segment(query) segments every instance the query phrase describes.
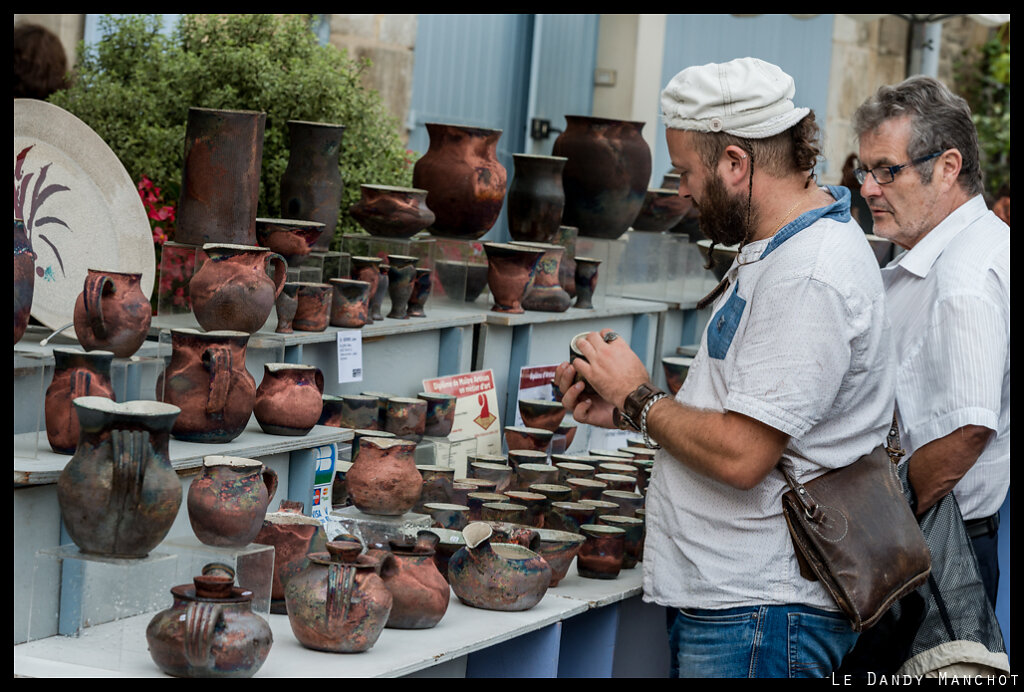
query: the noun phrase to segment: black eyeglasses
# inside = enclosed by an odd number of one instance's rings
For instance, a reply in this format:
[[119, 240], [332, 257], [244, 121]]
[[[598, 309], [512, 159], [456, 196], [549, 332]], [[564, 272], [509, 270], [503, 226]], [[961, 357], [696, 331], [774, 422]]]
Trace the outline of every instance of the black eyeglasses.
[[937, 157], [944, 152], [941, 150], [928, 155], [921, 157], [900, 165], [890, 166], [882, 166], [869, 170], [858, 168], [853, 171], [855, 177], [858, 183], [863, 185], [867, 178], [869, 172], [876, 182], [880, 185], [892, 183], [897, 173], [907, 167], [925, 162]]

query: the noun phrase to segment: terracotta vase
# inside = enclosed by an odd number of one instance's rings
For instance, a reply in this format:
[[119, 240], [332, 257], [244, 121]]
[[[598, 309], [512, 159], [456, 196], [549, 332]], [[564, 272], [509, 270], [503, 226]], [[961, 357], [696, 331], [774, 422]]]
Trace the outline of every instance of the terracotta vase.
[[293, 328], [298, 331], [315, 332], [325, 331], [330, 321], [333, 293], [333, 286], [325, 283], [298, 282], [297, 297], [297, 307], [295, 316], [293, 320]]
[[79, 341], [85, 350], [103, 350], [113, 352], [116, 357], [125, 358], [134, 354], [146, 339], [152, 319], [152, 305], [141, 289], [140, 283], [143, 276], [139, 273], [126, 273], [89, 269], [84, 284], [83, 292], [77, 298], [74, 310], [74, 328]]
[[347, 486], [354, 505], [362, 512], [376, 515], [399, 516], [409, 511], [417, 502], [422, 491], [422, 476], [415, 466], [414, 455], [416, 442], [395, 438], [363, 437], [360, 441], [358, 450], [354, 450], [353, 466], [346, 476]]
[[381, 257], [351, 256], [351, 279], [370, 283], [370, 318], [368, 323], [384, 319], [381, 313], [381, 306], [386, 290], [386, 286], [383, 293], [378, 289], [381, 282], [381, 272], [379, 268], [383, 261]]
[[571, 298], [576, 296], [575, 277], [576, 263], [575, 259], [578, 234], [578, 229], [570, 226], [560, 226], [556, 238], [553, 242], [565, 248], [559, 268], [559, 283]]
[[425, 304], [430, 295], [432, 283], [432, 270], [428, 268], [416, 268], [416, 271], [407, 307], [407, 316], [412, 317], [426, 317], [425, 310]]
[[298, 284], [286, 282], [275, 301], [275, 307], [277, 318], [277, 325], [274, 332], [281, 333], [293, 333], [293, 322], [298, 304], [297, 291], [298, 293]]
[[277, 435], [300, 436], [308, 434], [320, 419], [323, 406], [324, 377], [321, 371], [316, 366], [286, 363], [267, 363], [264, 367], [264, 376], [256, 392], [254, 411], [256, 419], [265, 433]]
[[248, 333], [233, 331], [215, 331], [203, 333], [192, 329], [171, 329], [172, 351], [170, 363], [157, 380], [157, 398], [183, 409], [172, 432], [175, 438], [191, 442], [212, 443], [229, 443], [243, 432], [253, 412], [256, 390], [255, 380], [246, 368], [245, 362]]
[[45, 419], [47, 438], [53, 451], [60, 454], [73, 454], [78, 444], [80, 431], [77, 413], [72, 403], [75, 398], [83, 396], [101, 397], [114, 400], [115, 396], [110, 376], [110, 371], [113, 353], [108, 351], [94, 351], [87, 353], [70, 349], [54, 348], [53, 353], [55, 363], [53, 377], [46, 391], [44, 402]]
[[573, 302], [568, 293], [561, 287], [559, 279], [560, 266], [565, 250], [562, 246], [548, 243], [511, 243], [542, 250], [543, 254], [537, 264], [529, 282], [522, 303], [524, 309], [551, 312], [565, 312]]
[[409, 238], [434, 223], [435, 215], [426, 205], [427, 191], [415, 188], [362, 184], [361, 189], [361, 201], [350, 207], [349, 212], [366, 231], [374, 236], [390, 238]]
[[35, 269], [35, 254], [32, 249], [31, 242], [26, 232], [23, 219], [14, 219], [14, 344], [18, 343], [26, 331], [30, 316], [34, 291]]
[[532, 608], [542, 599], [550, 583], [552, 570], [541, 556], [525, 547], [508, 543], [492, 543], [493, 530], [484, 522], [469, 524], [463, 532], [467, 546], [455, 553], [448, 562], [448, 577], [453, 590], [463, 603], [478, 608], [502, 611], [520, 611]]
[[289, 267], [297, 267], [302, 265], [311, 253], [317, 241], [325, 229], [325, 225], [317, 222], [292, 219], [256, 218], [255, 227], [258, 244], [284, 257]]
[[506, 192], [507, 172], [498, 159], [496, 149], [502, 130], [436, 123], [425, 123], [431, 141], [428, 150], [415, 164], [413, 174], [413, 187], [428, 190], [426, 205], [436, 216], [430, 232], [436, 236], [471, 240], [480, 238], [494, 225], [500, 214]]
[[157, 666], [168, 675], [190, 678], [251, 678], [263, 665], [273, 644], [273, 638], [270, 626], [262, 617], [252, 611], [253, 592], [234, 585], [233, 578], [205, 574], [194, 578], [194, 583], [172, 587], [173, 605], [152, 618], [145, 632], [150, 654]]
[[290, 579], [303, 570], [308, 565], [307, 554], [326, 550], [327, 537], [322, 524], [318, 519], [303, 515], [304, 503], [286, 500], [281, 500], [279, 511], [267, 513], [260, 531], [253, 542], [274, 547], [274, 566], [271, 593], [271, 613], [285, 614], [285, 587]]
[[197, 538], [206, 545], [222, 547], [243, 547], [252, 543], [262, 528], [269, 504], [277, 490], [278, 480], [277, 473], [257, 460], [226, 456], [205, 456], [201, 471], [191, 482], [187, 497], [187, 507], [190, 524]]
[[651, 150], [642, 136], [643, 123], [584, 116], [566, 115], [567, 126], [553, 144], [552, 155], [568, 157], [562, 176], [566, 200], [563, 215], [564, 224], [578, 227], [580, 236], [615, 240], [624, 233], [640, 212], [651, 175]]
[[[190, 280], [189, 290], [195, 317], [204, 331], [233, 330], [254, 333], [263, 327], [285, 284], [287, 265], [283, 257], [264, 247], [221, 244], [208, 244], [203, 247], [209, 258]], [[270, 264], [275, 264], [273, 278], [268, 274], [267, 269]]]
[[328, 281], [333, 290], [331, 302], [330, 325], [342, 328], [360, 328], [370, 322], [370, 310], [371, 286], [368, 282], [349, 279], [333, 278]]
[[429, 531], [419, 531], [415, 542], [391, 542], [390, 546], [396, 568], [382, 577], [393, 598], [393, 605], [385, 627], [399, 629], [425, 629], [435, 627], [445, 615], [450, 599], [450, 586], [436, 566], [433, 556], [440, 537]]
[[567, 159], [559, 156], [544, 156], [521, 154], [513, 154], [514, 174], [508, 193], [507, 209], [509, 232], [513, 240], [547, 243], [554, 242], [560, 226], [565, 200], [562, 175]]
[[394, 567], [392, 557], [386, 556], [382, 559], [360, 554], [362, 547], [358, 542], [334, 541], [327, 543], [327, 552], [310, 553], [308, 567], [291, 579], [285, 588], [287, 612], [292, 631], [299, 643], [310, 649], [340, 653], [353, 653], [369, 650], [377, 641], [386, 624], [392, 608], [393, 598], [378, 572], [387, 575]]
[[225, 243], [254, 246], [257, 242], [255, 232], [266, 114], [261, 112], [222, 110], [191, 107], [188, 111], [181, 190], [177, 212], [175, 241], [190, 245], [203, 245], [209, 243]]
[[576, 301], [574, 307], [582, 309], [594, 309], [593, 298], [596, 289], [598, 278], [598, 270], [601, 260], [593, 258], [576, 257], [576, 274], [575, 278], [576, 288]]
[[418, 257], [402, 255], [388, 255], [389, 268], [388, 273], [388, 294], [391, 301], [391, 309], [386, 317], [394, 319], [408, 319], [408, 303], [413, 291], [413, 285], [416, 275], [416, 269], [415, 264], [419, 261]]
[[345, 127], [337, 124], [296, 121], [288, 121], [289, 137], [289, 161], [280, 183], [280, 206], [282, 215], [290, 218], [319, 222], [326, 227], [312, 248], [321, 253], [329, 249], [337, 228], [344, 187], [339, 165], [342, 141]]
[[488, 260], [488, 283], [494, 302], [492, 311], [516, 314], [524, 312], [522, 302], [530, 279], [537, 264], [545, 252], [540, 249], [518, 245], [488, 242], [483, 244]]
[[171, 528], [181, 503], [181, 483], [171, 464], [168, 452], [169, 432], [179, 412], [177, 407], [151, 401], [133, 401], [121, 404], [102, 397], [84, 396], [74, 400], [81, 431], [78, 447], [60, 475], [57, 485], [57, 497], [66, 531], [82, 552], [120, 558], [142, 558], [161, 542]]

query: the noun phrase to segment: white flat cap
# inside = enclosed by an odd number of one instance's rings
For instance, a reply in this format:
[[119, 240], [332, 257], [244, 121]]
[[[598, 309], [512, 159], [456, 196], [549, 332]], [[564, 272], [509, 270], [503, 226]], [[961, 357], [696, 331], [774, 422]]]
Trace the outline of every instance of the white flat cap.
[[674, 77], [662, 93], [661, 100], [663, 118], [668, 128], [704, 132], [722, 132], [749, 139], [760, 139], [770, 137], [789, 129], [809, 113], [811, 109], [795, 107], [792, 100], [795, 90], [794, 80], [777, 66], [755, 58], [746, 57], [719, 64], [714, 63], [686, 68]]

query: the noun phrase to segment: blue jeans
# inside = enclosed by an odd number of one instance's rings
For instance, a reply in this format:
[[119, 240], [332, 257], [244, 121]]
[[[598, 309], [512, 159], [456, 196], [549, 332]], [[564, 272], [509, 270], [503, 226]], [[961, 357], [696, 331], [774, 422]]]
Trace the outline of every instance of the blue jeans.
[[765, 605], [717, 610], [679, 609], [670, 625], [669, 636], [672, 677], [734, 677], [773, 678], [826, 677], [839, 666], [844, 656], [853, 648], [858, 636], [852, 629], [847, 618], [841, 614], [801, 605], [769, 606]]

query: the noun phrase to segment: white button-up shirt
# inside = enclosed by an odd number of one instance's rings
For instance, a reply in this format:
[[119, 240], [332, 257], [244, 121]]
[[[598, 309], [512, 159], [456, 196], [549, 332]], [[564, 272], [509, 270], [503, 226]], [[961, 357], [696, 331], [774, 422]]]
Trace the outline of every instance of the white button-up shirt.
[[[750, 416], [791, 436], [785, 454], [802, 482], [851, 463], [883, 443], [892, 419], [895, 378], [895, 363], [878, 263], [863, 233], [849, 215], [849, 192], [844, 188], [829, 189], [838, 200], [828, 216], [808, 212], [771, 238], [746, 245], [730, 270], [731, 286], [716, 303], [699, 351], [675, 399], [690, 406], [713, 411], [729, 410]], [[643, 564], [645, 599], [665, 606], [718, 609], [763, 604], [803, 604], [836, 611], [836, 605], [820, 582], [802, 578], [782, 510], [781, 497], [788, 488], [783, 474], [775, 469], [754, 489], [741, 490], [704, 476], [660, 450], [657, 454], [647, 498], [647, 537]], [[781, 235], [802, 223], [803, 229], [774, 248]]]
[[915, 450], [966, 425], [978, 425], [997, 431], [975, 464], [953, 489], [965, 519], [983, 518], [998, 512], [1009, 488], [1010, 404], [1010, 314], [1009, 227], [990, 211], [979, 194], [959, 207], [909, 250], [892, 261], [882, 270], [898, 361], [897, 402], [901, 441], [909, 459]]

